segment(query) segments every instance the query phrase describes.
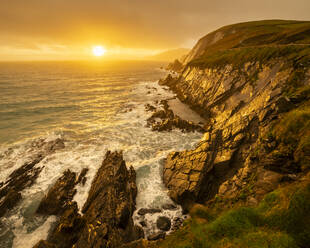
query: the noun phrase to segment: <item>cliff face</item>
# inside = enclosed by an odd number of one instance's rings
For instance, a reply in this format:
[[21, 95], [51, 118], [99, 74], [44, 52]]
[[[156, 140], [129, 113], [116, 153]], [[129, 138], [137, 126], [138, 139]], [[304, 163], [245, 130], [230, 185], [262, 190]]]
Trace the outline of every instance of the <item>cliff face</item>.
[[[305, 174], [309, 168], [309, 146], [303, 145], [303, 162], [298, 158], [299, 140], [300, 135], [309, 135], [299, 129], [307, 127], [308, 117], [304, 120], [302, 125], [295, 130], [295, 136], [296, 144], [289, 144], [274, 127], [280, 123], [282, 119], [288, 118], [287, 123], [297, 121], [286, 116], [292, 115], [297, 117], [297, 112], [303, 111], [308, 116], [310, 92], [310, 48], [309, 44], [310, 30], [309, 22], [268, 21], [234, 25], [223, 28], [208, 35], [200, 40], [187, 57], [184, 71], [177, 77], [173, 78], [169, 77], [161, 83], [169, 86], [178, 96], [182, 100], [208, 120], [207, 131], [200, 142], [194, 150], [173, 153], [168, 156], [165, 166], [163, 177], [173, 199], [187, 209], [195, 202], [204, 202], [215, 197], [241, 199], [248, 204], [257, 204], [265, 194], [277, 188], [281, 182], [288, 180], [295, 180]], [[247, 192], [249, 185], [251, 183], [251, 192]], [[269, 35], [270, 30], [277, 31]]]

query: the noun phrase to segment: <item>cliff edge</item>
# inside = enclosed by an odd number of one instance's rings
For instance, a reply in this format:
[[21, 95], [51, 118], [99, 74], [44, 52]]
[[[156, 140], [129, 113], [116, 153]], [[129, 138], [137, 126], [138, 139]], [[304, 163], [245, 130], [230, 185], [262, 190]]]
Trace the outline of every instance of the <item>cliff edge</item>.
[[[160, 247], [168, 247], [171, 240], [180, 243], [180, 247], [307, 247], [310, 241], [310, 230], [304, 219], [310, 220], [309, 211], [309, 198], [310, 136], [310, 22], [271, 20], [237, 24], [224, 27], [201, 38], [184, 60], [182, 72], [175, 77], [170, 75], [159, 83], [169, 86], [177, 95], [179, 99], [208, 120], [207, 131], [195, 149], [191, 150], [171, 153], [166, 160], [163, 172], [163, 178], [172, 199], [183, 206], [184, 210], [192, 212], [193, 218], [179, 233], [191, 238], [185, 239], [176, 239], [178, 233], [170, 236]], [[212, 229], [209, 225], [224, 225], [236, 219], [224, 223], [220, 222], [228, 208], [247, 207], [245, 211], [238, 209], [239, 221], [247, 221], [253, 210], [253, 237], [244, 237], [242, 233], [248, 227], [237, 226], [241, 230], [230, 237], [229, 228], [224, 232]], [[268, 223], [266, 215], [277, 205], [282, 214], [279, 221], [273, 220]], [[277, 198], [263, 211], [259, 212], [269, 196], [275, 189], [281, 197]], [[283, 213], [290, 210], [294, 203], [298, 206], [291, 219]], [[270, 235], [265, 230], [280, 232], [278, 238]], [[293, 201], [300, 192], [301, 206]], [[255, 234], [258, 240], [267, 242], [255, 246]], [[204, 217], [194, 218], [199, 203], [198, 211]], [[193, 229], [202, 231], [199, 235]], [[213, 211], [218, 213], [211, 217]]]

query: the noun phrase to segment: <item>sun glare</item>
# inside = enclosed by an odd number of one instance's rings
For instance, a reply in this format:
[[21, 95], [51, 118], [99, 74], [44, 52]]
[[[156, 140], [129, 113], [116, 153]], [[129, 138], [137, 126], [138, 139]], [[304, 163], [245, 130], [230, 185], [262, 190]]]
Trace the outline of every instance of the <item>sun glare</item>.
[[94, 46], [93, 49], [93, 55], [98, 57], [102, 56], [106, 53], [106, 49], [104, 47], [100, 46]]

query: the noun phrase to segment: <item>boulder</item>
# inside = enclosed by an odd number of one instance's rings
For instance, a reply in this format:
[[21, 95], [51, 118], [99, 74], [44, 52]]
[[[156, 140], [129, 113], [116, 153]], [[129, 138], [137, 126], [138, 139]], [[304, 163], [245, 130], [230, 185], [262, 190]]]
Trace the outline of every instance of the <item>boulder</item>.
[[161, 216], [157, 218], [156, 224], [157, 228], [163, 231], [169, 231], [171, 227], [171, 222], [169, 218], [164, 216]]

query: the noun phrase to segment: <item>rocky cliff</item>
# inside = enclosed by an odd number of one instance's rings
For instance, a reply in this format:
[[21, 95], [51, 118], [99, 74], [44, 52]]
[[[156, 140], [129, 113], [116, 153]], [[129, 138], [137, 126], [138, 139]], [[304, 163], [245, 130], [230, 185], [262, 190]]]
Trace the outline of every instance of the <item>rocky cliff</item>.
[[[282, 21], [263, 21], [231, 25], [218, 30], [202, 38], [184, 60], [182, 73], [175, 77], [169, 76], [159, 83], [169, 86], [179, 98], [207, 120], [206, 130], [199, 144], [193, 150], [170, 153], [166, 161], [163, 173], [163, 179], [173, 200], [182, 205], [185, 210], [190, 210], [197, 202], [210, 207], [221, 202], [224, 208], [232, 204], [251, 206], [257, 206], [268, 192], [309, 179], [310, 157], [310, 22]], [[307, 228], [305, 238], [295, 247], [303, 247], [309, 241], [310, 233]]]

